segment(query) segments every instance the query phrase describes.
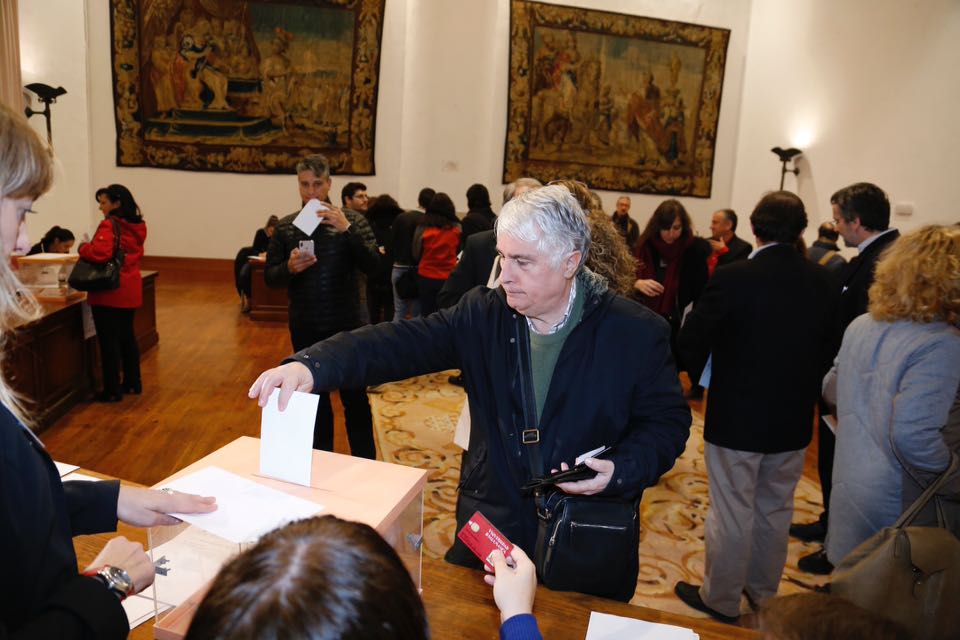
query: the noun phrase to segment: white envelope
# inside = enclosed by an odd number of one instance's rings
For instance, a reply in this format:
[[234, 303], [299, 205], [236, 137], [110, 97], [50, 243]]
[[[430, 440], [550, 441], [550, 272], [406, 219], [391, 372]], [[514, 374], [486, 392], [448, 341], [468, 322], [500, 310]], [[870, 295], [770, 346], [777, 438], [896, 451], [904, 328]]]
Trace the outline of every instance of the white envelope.
[[311, 235], [320, 223], [323, 217], [316, 215], [320, 212], [329, 210], [326, 204], [315, 198], [308, 201], [294, 220], [293, 225], [299, 228], [307, 235]]
[[261, 422], [260, 475], [266, 476], [305, 486], [311, 486], [312, 455], [313, 434], [318, 405], [319, 396], [307, 393], [294, 392], [285, 410], [281, 413], [278, 408], [279, 389], [274, 389], [262, 411]]

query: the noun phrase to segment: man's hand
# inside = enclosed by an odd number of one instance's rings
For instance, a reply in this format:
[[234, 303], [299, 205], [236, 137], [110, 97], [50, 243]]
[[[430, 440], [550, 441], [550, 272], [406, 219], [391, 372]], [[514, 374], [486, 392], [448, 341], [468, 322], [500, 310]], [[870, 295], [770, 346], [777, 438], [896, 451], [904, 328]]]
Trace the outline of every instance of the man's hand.
[[332, 226], [339, 232], [346, 232], [350, 224], [342, 210], [338, 207], [325, 203], [327, 210], [319, 212], [318, 215], [322, 216], [321, 224]]
[[301, 254], [299, 248], [294, 248], [288, 258], [287, 267], [290, 274], [297, 274], [305, 270], [313, 265], [318, 261], [315, 255], [307, 254]]
[[284, 411], [294, 390], [308, 393], [313, 390], [314, 382], [311, 372], [305, 365], [299, 362], [291, 362], [261, 373], [248, 392], [249, 399], [258, 398], [259, 407], [265, 407], [274, 388], [280, 388], [280, 394], [278, 400], [278, 410]]
[[521, 548], [515, 546], [511, 554], [514, 566], [510, 567], [500, 550], [492, 552], [490, 559], [493, 565], [494, 575], [488, 574], [484, 576], [484, 581], [494, 587], [493, 592], [495, 601], [501, 613], [501, 623], [516, 615], [532, 613], [537, 583], [535, 566]]
[[149, 489], [121, 486], [118, 499], [117, 514], [119, 519], [128, 524], [141, 527], [178, 524], [181, 520], [166, 514], [173, 513], [208, 513], [217, 510], [215, 497], [203, 497], [191, 494], [178, 492], [168, 493]]
[[664, 289], [663, 285], [655, 280], [651, 279], [637, 279], [633, 287], [648, 297], [655, 297], [660, 295], [663, 293]]
[[718, 252], [723, 250], [726, 246], [724, 242], [721, 237], [721, 239], [710, 239], [708, 240], [714, 252]]
[[[615, 468], [614, 462], [608, 460], [593, 458], [588, 458], [583, 462], [586, 466], [598, 472], [598, 475], [591, 479], [557, 484], [557, 488], [569, 494], [592, 495], [602, 492], [607, 486], [612, 478]], [[561, 471], [565, 471], [569, 469], [568, 463], [561, 463]]]
[[97, 570], [107, 565], [125, 570], [133, 582], [133, 589], [131, 595], [142, 591], [153, 583], [156, 569], [140, 543], [133, 542], [124, 537], [120, 536], [109, 541], [85, 571]]

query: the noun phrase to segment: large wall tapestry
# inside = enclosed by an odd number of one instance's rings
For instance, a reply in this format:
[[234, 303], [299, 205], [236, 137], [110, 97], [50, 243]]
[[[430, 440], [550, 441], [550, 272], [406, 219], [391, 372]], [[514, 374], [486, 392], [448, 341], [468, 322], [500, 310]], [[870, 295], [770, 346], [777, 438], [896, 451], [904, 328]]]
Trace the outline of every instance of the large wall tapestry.
[[256, 173], [292, 173], [297, 160], [309, 153], [325, 153], [338, 174], [373, 175], [376, 110], [384, 0], [111, 0], [112, 49], [118, 166], [145, 166], [187, 170]]
[[521, 0], [512, 0], [509, 105], [504, 167], [505, 183], [527, 175], [546, 181], [561, 178], [576, 178], [595, 188], [633, 192], [709, 197], [726, 53], [730, 30]]

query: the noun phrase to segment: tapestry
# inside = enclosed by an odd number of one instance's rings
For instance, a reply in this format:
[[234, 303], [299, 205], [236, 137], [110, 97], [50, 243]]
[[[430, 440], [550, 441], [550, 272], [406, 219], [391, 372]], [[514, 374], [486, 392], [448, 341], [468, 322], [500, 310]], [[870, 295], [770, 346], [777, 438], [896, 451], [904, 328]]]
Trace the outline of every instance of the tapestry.
[[324, 153], [336, 174], [374, 175], [374, 143], [384, 0], [111, 0], [112, 63], [117, 141], [117, 165], [248, 173], [293, 173], [296, 162], [309, 153]]
[[545, 181], [567, 178], [584, 181], [592, 188], [641, 193], [710, 197], [721, 93], [730, 31], [726, 29], [519, 0], [511, 0], [509, 96], [503, 179], [507, 183], [525, 175]]

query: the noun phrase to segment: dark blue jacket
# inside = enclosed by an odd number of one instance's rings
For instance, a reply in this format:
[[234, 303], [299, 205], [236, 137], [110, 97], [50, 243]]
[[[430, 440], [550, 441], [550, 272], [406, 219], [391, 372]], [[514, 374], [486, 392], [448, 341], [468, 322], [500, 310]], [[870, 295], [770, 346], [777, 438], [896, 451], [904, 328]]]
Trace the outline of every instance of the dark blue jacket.
[[[470, 402], [471, 429], [469, 450], [463, 453], [457, 510], [457, 529], [478, 509], [514, 543], [531, 552], [535, 546], [537, 523], [533, 498], [522, 494], [520, 488], [531, 477], [525, 447], [519, 438], [523, 428], [520, 375], [518, 347], [526, 348], [530, 334], [524, 317], [507, 306], [503, 290], [478, 287], [467, 293], [457, 306], [414, 320], [370, 326], [338, 335], [293, 356], [312, 370], [316, 391], [360, 387], [448, 369], [462, 369]], [[585, 283], [587, 298], [582, 319], [566, 339], [554, 372], [542, 414], [540, 450], [545, 468], [559, 468], [562, 461], [572, 463], [577, 455], [602, 445], [617, 445], [609, 457], [617, 467], [605, 494], [636, 497], [674, 465], [687, 440], [692, 416], [682, 396], [669, 345], [670, 330], [665, 321], [641, 305]], [[458, 540], [447, 559], [470, 566], [478, 566]]]

